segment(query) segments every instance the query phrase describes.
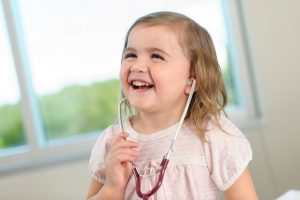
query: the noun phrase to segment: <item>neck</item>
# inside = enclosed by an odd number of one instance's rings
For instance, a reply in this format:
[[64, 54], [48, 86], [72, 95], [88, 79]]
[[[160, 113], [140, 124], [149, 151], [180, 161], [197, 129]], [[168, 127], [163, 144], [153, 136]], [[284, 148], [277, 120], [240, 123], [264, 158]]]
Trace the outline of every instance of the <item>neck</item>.
[[184, 105], [180, 106], [177, 106], [178, 109], [168, 109], [168, 111], [162, 111], [155, 113], [148, 113], [140, 112], [135, 116], [134, 117], [132, 121], [132, 125], [135, 130], [140, 133], [146, 134], [150, 134], [169, 127], [173, 125], [179, 121], [183, 111], [184, 107]]

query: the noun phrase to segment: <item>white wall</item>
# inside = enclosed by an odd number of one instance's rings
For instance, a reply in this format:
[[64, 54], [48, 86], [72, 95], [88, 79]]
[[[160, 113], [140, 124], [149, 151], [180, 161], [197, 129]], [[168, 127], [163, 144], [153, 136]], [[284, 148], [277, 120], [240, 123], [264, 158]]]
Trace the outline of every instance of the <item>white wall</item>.
[[9, 174], [5, 176], [0, 177], [0, 199], [3, 200], [81, 200], [86, 199], [87, 190], [90, 183], [90, 179], [88, 173], [88, 159], [84, 160], [51, 166], [44, 167], [39, 169], [34, 169], [21, 172], [17, 172], [14, 174]]
[[251, 142], [254, 152], [254, 161], [250, 167], [256, 184], [257, 190], [260, 195], [261, 199], [271, 199], [291, 188], [300, 189], [300, 175], [299, 171], [300, 167], [300, 139], [299, 114], [300, 110], [299, 106], [300, 98], [300, 37], [300, 1], [296, 0], [288, 0], [284, 1], [278, 0], [264, 0], [262, 1], [256, 0], [254, 1], [245, 1], [245, 13], [248, 20], [248, 28], [255, 61], [257, 65], [257, 73], [259, 77], [260, 86], [266, 117], [268, 122], [266, 126], [260, 130], [251, 131], [247, 135]]
[[[256, 66], [256, 71], [258, 75], [259, 87], [262, 97], [267, 123], [265, 127], [245, 132], [251, 143], [254, 154], [254, 160], [250, 165], [250, 169], [259, 195], [262, 200], [266, 200], [273, 199], [283, 193], [287, 190], [292, 188], [300, 190], [300, 175], [299, 171], [300, 167], [300, 118], [298, 114], [300, 110], [299, 106], [300, 98], [300, 66], [300, 1], [296, 0], [250, 0], [245, 2], [245, 14], [248, 21], [248, 27], [251, 44]], [[88, 157], [84, 160], [61, 164], [19, 172], [0, 177], [0, 199], [7, 200], [15, 200], [19, 199], [28, 200], [42, 199], [47, 200], [66, 199], [75, 200], [84, 199], [88, 188], [90, 180], [87, 169]]]

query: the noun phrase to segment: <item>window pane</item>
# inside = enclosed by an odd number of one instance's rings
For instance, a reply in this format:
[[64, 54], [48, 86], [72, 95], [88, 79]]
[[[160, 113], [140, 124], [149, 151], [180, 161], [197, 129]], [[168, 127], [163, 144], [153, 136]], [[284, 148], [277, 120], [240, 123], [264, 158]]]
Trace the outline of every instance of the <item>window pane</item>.
[[0, 3], [0, 56], [1, 54], [0, 63], [0, 149], [4, 149], [25, 144], [25, 137], [23, 128], [23, 124], [21, 116], [20, 96], [16, 74], [13, 64], [12, 59], [10, 48], [8, 44], [8, 40], [5, 23], [4, 19], [3, 10]]
[[209, 0], [171, 1], [173, 2], [155, 0], [150, 2], [144, 1], [104, 1], [90, 0], [86, 1], [62, 0], [45, 0], [41, 1], [29, 0], [20, 0], [20, 10], [28, 51], [30, 66], [34, 87], [39, 98], [46, 134], [46, 138], [51, 139], [101, 130], [116, 119], [117, 98], [119, 94], [119, 81], [117, 81], [124, 38], [128, 28], [137, 18], [148, 13], [163, 10], [168, 10], [180, 12], [189, 16], [207, 29], [212, 35], [217, 51], [218, 56], [229, 91], [231, 103], [236, 105], [237, 101], [234, 82], [233, 82], [229, 48], [221, 4], [218, 0]]

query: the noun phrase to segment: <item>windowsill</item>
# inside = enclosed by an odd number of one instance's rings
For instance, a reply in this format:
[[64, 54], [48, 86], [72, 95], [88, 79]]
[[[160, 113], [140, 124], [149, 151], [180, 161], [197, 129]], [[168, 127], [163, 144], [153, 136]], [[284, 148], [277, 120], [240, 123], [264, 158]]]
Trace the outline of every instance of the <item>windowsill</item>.
[[91, 151], [96, 139], [102, 132], [98, 132], [98, 134], [90, 134], [87, 138], [79, 140], [79, 139], [71, 141], [71, 140], [63, 143], [61, 142], [58, 143], [52, 142], [47, 146], [41, 147], [35, 150], [30, 150], [30, 148], [26, 145], [18, 147], [5, 150], [2, 150], [3, 154], [0, 158], [1, 163], [0, 168], [0, 177], [9, 174], [13, 172], [27, 170], [34, 168], [42, 167], [56, 164], [60, 163], [89, 158]]
[[[77, 140], [66, 139], [63, 143], [62, 141], [57, 142], [53, 141], [43, 148], [38, 149], [40, 150], [30, 152], [30, 149], [26, 145], [11, 149], [4, 153], [0, 158], [1, 162], [0, 169], [0, 176], [9, 174], [13, 172], [27, 170], [34, 168], [44, 167], [47, 166], [72, 161], [83, 159], [88, 159], [91, 151], [96, 139], [101, 132], [91, 134], [82, 141], [82, 137], [78, 136]], [[256, 119], [250, 119], [246, 121], [242, 122], [236, 121], [233, 119], [231, 119], [242, 131], [247, 132], [250, 130], [263, 128], [266, 124], [265, 118], [258, 118]]]

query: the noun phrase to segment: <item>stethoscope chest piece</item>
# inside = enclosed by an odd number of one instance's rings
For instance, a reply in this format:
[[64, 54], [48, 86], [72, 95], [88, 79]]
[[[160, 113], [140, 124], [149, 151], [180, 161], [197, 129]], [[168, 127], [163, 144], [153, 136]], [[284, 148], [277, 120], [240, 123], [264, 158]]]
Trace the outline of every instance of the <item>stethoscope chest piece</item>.
[[142, 199], [147, 199], [152, 195], [157, 192], [157, 191], [160, 187], [162, 183], [167, 166], [169, 162], [169, 160], [164, 157], [160, 165], [159, 172], [158, 180], [155, 186], [149, 191], [145, 193], [142, 193], [141, 188], [141, 179], [140, 175], [137, 170], [135, 166], [133, 169], [133, 173], [136, 181], [136, 191], [139, 197], [144, 198]]

